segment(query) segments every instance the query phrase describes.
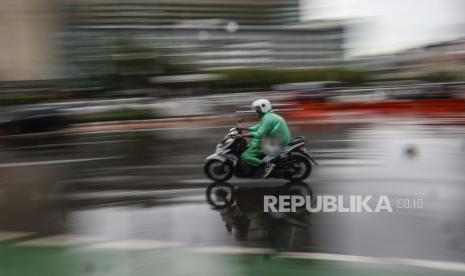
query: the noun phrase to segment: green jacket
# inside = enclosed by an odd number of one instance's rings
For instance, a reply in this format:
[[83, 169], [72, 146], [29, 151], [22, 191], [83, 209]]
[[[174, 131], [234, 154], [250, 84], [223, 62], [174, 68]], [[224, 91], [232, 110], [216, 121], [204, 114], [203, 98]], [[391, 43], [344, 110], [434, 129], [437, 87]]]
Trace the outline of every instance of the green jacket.
[[253, 135], [252, 143], [256, 145], [260, 145], [261, 140], [265, 137], [276, 137], [281, 139], [283, 147], [291, 142], [291, 134], [286, 122], [282, 117], [272, 111], [268, 111], [268, 112], [264, 114], [259, 123], [255, 126], [249, 128], [249, 133]]

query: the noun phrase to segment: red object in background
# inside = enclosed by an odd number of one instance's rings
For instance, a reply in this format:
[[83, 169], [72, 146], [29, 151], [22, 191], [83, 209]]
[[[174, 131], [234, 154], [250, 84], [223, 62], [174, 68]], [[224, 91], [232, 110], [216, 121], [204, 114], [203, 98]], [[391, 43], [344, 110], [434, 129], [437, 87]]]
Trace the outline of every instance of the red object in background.
[[362, 102], [340, 103], [323, 102], [319, 103], [315, 102], [296, 104], [293, 108], [302, 110], [289, 114], [289, 119], [319, 119], [339, 114], [351, 114], [351, 116], [363, 116], [367, 114], [374, 114], [387, 116], [418, 115], [436, 115], [450, 113], [465, 113], [465, 99], [426, 99], [424, 100], [395, 100], [379, 102]]

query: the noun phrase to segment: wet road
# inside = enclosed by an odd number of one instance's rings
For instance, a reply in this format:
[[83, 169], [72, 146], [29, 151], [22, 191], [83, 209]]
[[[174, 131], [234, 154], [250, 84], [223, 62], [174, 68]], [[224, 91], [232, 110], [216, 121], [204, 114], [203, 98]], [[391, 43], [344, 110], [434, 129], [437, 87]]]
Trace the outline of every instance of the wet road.
[[375, 124], [351, 124], [318, 126], [292, 125], [293, 133], [310, 137], [309, 147], [320, 164], [305, 182], [315, 195], [386, 195], [395, 202], [399, 199], [422, 200], [423, 208], [401, 208], [395, 205], [392, 213], [318, 213], [294, 217], [277, 214], [263, 214], [260, 201], [264, 194], [280, 193], [286, 184], [285, 180], [256, 180], [232, 179], [229, 183], [237, 187], [237, 203], [235, 208], [215, 210], [205, 201], [205, 188], [212, 183], [203, 176], [202, 167], [204, 158], [209, 155], [228, 128], [216, 127], [201, 129], [164, 129], [145, 131], [85, 134], [72, 136], [18, 140], [2, 145], [0, 152], [0, 240], [6, 240], [8, 244], [53, 244], [54, 239], [63, 235], [88, 239], [86, 243], [93, 244], [128, 240], [159, 241], [190, 247], [208, 247], [233, 246], [237, 248], [268, 248], [284, 252], [311, 252], [391, 258], [403, 258], [458, 262], [465, 262], [465, 128], [411, 124], [396, 125], [388, 122], [380, 122]]

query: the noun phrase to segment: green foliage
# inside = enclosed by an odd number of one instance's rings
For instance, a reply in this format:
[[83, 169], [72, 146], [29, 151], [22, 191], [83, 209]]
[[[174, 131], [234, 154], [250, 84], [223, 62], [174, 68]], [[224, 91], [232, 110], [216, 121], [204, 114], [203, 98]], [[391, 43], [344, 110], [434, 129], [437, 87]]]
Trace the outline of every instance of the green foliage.
[[300, 82], [323, 81], [338, 81], [350, 84], [359, 84], [368, 79], [367, 73], [340, 68], [332, 68], [328, 69], [275, 69], [271, 70], [263, 69], [241, 69], [216, 71], [215, 73], [222, 74], [226, 77], [215, 85], [224, 91], [224, 89], [237, 91], [246, 90], [257, 90], [270, 89], [272, 85], [285, 83]]
[[451, 72], [442, 71], [439, 71], [435, 72], [429, 73], [419, 77], [419, 79], [424, 81], [431, 82], [451, 82], [459, 80], [458, 76], [455, 74]]
[[99, 92], [125, 90], [147, 88], [151, 87], [150, 77], [162, 75], [169, 75], [190, 72], [194, 69], [188, 66], [174, 65], [162, 57], [160, 50], [146, 46], [136, 39], [115, 37], [114, 34], [102, 33], [104, 44], [95, 47], [100, 50], [99, 55], [84, 58], [77, 62], [77, 66], [83, 72], [76, 80], [69, 83], [68, 87], [81, 89], [84, 92], [86, 86], [94, 86], [103, 87], [102, 91], [94, 91], [96, 96]]

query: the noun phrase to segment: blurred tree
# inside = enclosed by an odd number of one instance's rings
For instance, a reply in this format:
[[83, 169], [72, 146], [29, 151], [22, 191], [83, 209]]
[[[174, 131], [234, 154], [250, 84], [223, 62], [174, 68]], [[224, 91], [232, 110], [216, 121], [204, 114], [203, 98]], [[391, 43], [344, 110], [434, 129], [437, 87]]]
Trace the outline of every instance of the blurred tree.
[[326, 69], [300, 69], [296, 70], [290, 69], [241, 69], [214, 71], [225, 76], [223, 80], [218, 81], [216, 85], [219, 89], [220, 92], [225, 90], [234, 91], [268, 90], [273, 85], [285, 83], [300, 82], [323, 81], [337, 81], [344, 82], [350, 85], [362, 83], [369, 79], [369, 74], [365, 72], [354, 71], [342, 68], [330, 68]]
[[[173, 65], [166, 59], [162, 58], [159, 50], [142, 45], [139, 40], [129, 38], [119, 39], [121, 38], [114, 39], [113, 34], [102, 34], [105, 38], [103, 44], [97, 45], [92, 44], [87, 52], [82, 51], [89, 54], [81, 56], [78, 67], [82, 70], [80, 75], [72, 80], [67, 81], [67, 87], [79, 90], [82, 96], [97, 96], [101, 94], [97, 91], [118, 91], [140, 89], [151, 87], [150, 78], [154, 76], [176, 74], [192, 71], [192, 67]], [[90, 87], [94, 89], [87, 89]]]
[[130, 89], [145, 88], [150, 86], [149, 78], [154, 75], [157, 75], [163, 73], [163, 66], [156, 51], [150, 48], [138, 45], [135, 41], [128, 39], [118, 40], [112, 42], [111, 49], [112, 49], [109, 57], [111, 62], [109, 70], [108, 81], [105, 86], [113, 90], [123, 90]]
[[435, 71], [437, 72], [433, 72], [425, 74], [419, 77], [419, 79], [424, 81], [431, 82], [451, 82], [460, 80], [464, 80], [463, 79], [462, 77], [461, 79], [457, 73], [459, 72], [441, 71]]

